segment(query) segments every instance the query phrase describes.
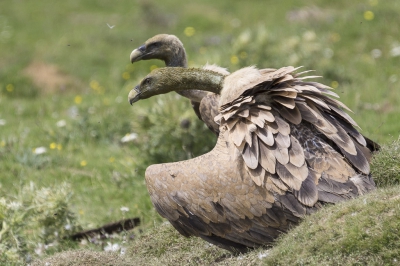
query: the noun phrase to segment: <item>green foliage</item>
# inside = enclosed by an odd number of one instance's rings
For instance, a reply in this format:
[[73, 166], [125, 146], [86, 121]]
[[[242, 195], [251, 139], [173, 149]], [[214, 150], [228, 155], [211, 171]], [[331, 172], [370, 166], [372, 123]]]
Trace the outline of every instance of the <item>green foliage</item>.
[[372, 160], [371, 165], [371, 173], [378, 187], [387, 187], [400, 184], [400, 141], [399, 139], [395, 141], [388, 145], [384, 145], [379, 152], [375, 154]]
[[140, 166], [145, 167], [151, 164], [179, 161], [192, 158], [203, 154], [211, 150], [214, 146], [217, 138], [209, 130], [196, 116], [193, 111], [188, 100], [183, 99], [179, 99], [179, 95], [173, 93], [148, 100], [151, 106], [145, 109], [141, 108], [135, 113], [135, 119], [132, 119], [132, 128], [138, 135], [136, 142], [138, 150], [145, 151], [140, 158], [141, 160]]
[[71, 187], [64, 182], [58, 186], [46, 188], [37, 188], [33, 182], [28, 185], [23, 186], [17, 195], [0, 198], [0, 255], [1, 253], [0, 262], [2, 265], [9, 263], [21, 264], [25, 261], [29, 262], [31, 258], [44, 253], [58, 251], [61, 244], [67, 245], [68, 241], [62, 239], [78, 229], [75, 215], [70, 211]]
[[[339, 265], [397, 265], [400, 257], [400, 211], [398, 207], [400, 203], [399, 185], [391, 188], [380, 189], [357, 199], [334, 205], [327, 206], [316, 213], [306, 217], [301, 224], [279, 238], [272, 249], [261, 248], [242, 254], [235, 255], [207, 243], [199, 238], [186, 238], [182, 236], [168, 223], [157, 226], [133, 242], [127, 250], [122, 258], [116, 260], [114, 265], [125, 265], [126, 261], [133, 262], [138, 265]], [[50, 257], [41, 262], [52, 262], [56, 265], [62, 261], [67, 264], [76, 261], [75, 257], [79, 255], [83, 261], [92, 259], [92, 255], [85, 255], [86, 251], [80, 251], [66, 259], [63, 254]], [[109, 259], [115, 258], [116, 254], [110, 254]], [[101, 261], [93, 265], [102, 265]]]

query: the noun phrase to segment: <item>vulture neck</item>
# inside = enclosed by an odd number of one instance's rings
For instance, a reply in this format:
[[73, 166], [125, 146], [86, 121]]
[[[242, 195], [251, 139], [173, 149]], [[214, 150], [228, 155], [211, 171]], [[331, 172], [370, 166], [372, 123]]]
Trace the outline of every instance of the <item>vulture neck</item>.
[[[167, 67], [180, 67], [187, 68], [187, 62], [186, 53], [184, 47], [176, 43], [172, 43], [174, 44], [169, 47], [172, 47], [173, 51], [173, 56], [166, 57], [164, 61]], [[199, 102], [206, 96], [207, 92], [199, 90], [195, 90], [191, 89], [193, 90], [185, 90], [175, 91], [182, 96], [187, 98], [195, 102]]]
[[224, 75], [212, 71], [199, 69], [185, 68], [165, 68], [164, 71], [165, 71], [164, 75], [165, 79], [162, 84], [163, 90], [163, 94], [171, 91], [182, 92], [190, 92], [196, 94], [197, 92], [202, 93], [212, 92], [218, 94], [221, 92], [223, 85]]

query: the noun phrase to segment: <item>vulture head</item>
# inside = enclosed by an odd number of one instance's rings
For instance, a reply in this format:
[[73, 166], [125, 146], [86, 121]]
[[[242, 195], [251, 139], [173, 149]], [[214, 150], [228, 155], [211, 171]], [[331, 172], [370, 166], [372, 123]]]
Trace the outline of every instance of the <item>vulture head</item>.
[[173, 35], [163, 34], [159, 34], [149, 39], [142, 45], [136, 49], [133, 50], [130, 56], [130, 61], [133, 63], [141, 60], [158, 59], [163, 60], [167, 66], [174, 67], [187, 67], [186, 53], [182, 43], [177, 37]]
[[132, 104], [142, 99], [146, 99], [156, 95], [163, 94], [173, 91], [177, 91], [177, 92], [196, 88], [196, 91], [207, 91], [219, 93], [222, 88], [222, 86], [225, 75], [210, 70], [200, 69], [189, 69], [178, 67], [170, 67], [168, 68], [159, 68], [154, 70], [149, 74], [134, 88], [130, 92], [128, 96], [129, 103]]

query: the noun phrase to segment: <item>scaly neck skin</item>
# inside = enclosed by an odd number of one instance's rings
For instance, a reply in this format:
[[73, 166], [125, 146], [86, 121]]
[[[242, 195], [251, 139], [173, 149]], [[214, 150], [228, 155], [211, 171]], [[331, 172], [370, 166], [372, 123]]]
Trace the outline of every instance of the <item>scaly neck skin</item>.
[[[174, 49], [173, 54], [172, 52], [173, 55], [164, 59], [165, 63], [167, 67], [182, 67], [187, 68], [187, 64], [186, 53], [184, 47], [176, 45], [173, 45], [171, 49]], [[195, 102], [199, 102], [206, 96], [207, 92], [205, 91], [196, 90], [188, 88], [190, 89], [187, 90], [175, 91], [182, 96], [187, 98]]]
[[200, 69], [174, 68], [164, 68], [161, 70], [163, 78], [157, 94], [166, 93], [172, 91], [181, 92], [186, 90], [190, 90], [205, 92], [211, 92], [219, 94], [222, 89], [224, 77], [223, 75], [212, 71], [204, 70]]

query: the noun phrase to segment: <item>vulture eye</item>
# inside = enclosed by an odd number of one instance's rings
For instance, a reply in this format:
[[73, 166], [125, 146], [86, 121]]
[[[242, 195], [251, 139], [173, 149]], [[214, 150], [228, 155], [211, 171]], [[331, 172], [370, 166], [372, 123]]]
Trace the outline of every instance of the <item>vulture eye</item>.
[[149, 43], [148, 48], [155, 49], [160, 47], [161, 45], [161, 43], [159, 42], [155, 42], [150, 44]]
[[150, 78], [147, 78], [142, 82], [147, 85], [151, 83], [151, 82]]

